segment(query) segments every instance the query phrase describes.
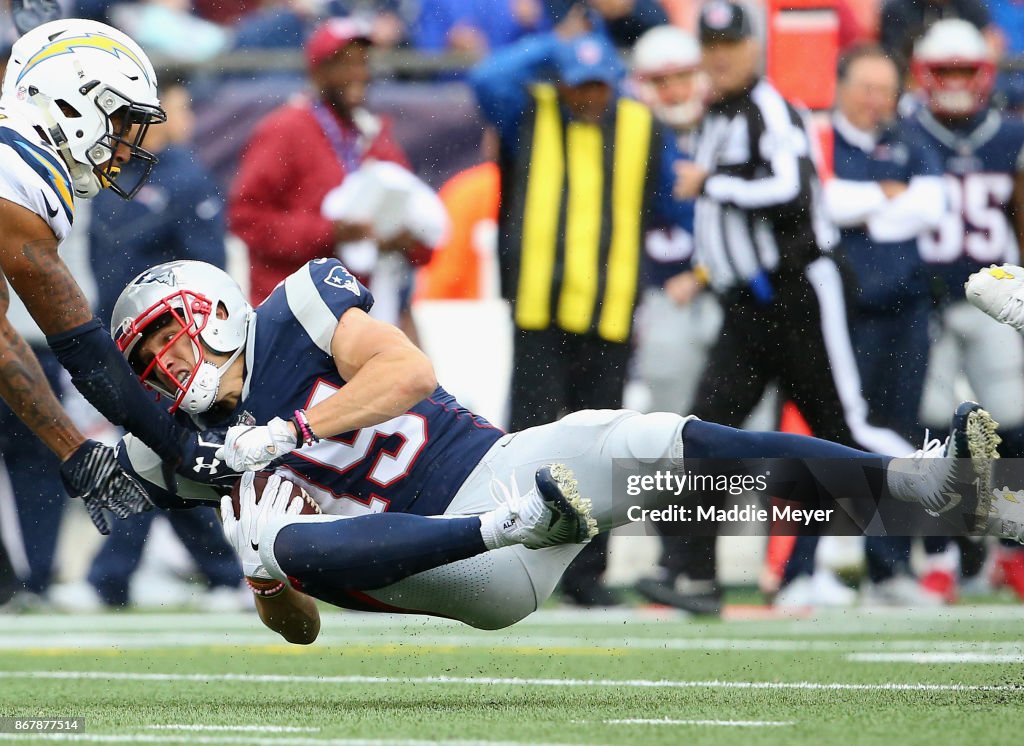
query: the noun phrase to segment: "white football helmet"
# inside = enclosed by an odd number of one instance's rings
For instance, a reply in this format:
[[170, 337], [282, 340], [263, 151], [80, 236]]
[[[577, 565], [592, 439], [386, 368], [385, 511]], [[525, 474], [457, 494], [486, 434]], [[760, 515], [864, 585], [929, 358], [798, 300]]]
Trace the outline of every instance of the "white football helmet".
[[[692, 35], [674, 26], [665, 25], [653, 28], [644, 33], [635, 44], [632, 55], [632, 74], [639, 98], [654, 112], [658, 119], [675, 128], [686, 129], [694, 127], [702, 115], [705, 86], [699, 70], [701, 59], [700, 45]], [[651, 81], [655, 77], [680, 72], [692, 72], [697, 76], [692, 95], [685, 100], [666, 102]]]
[[[971, 115], [987, 106], [996, 77], [996, 68], [989, 48], [982, 33], [972, 24], [959, 18], [937, 21], [915, 45], [911, 62], [912, 75], [924, 93], [928, 107], [933, 113], [941, 116], [960, 117]], [[969, 76], [952, 78], [943, 75], [944, 70], [968, 70]]]
[[[63, 19], [40, 25], [15, 42], [4, 78], [0, 105], [23, 113], [31, 120], [43, 126], [69, 168], [75, 193], [80, 198], [92, 198], [105, 186], [129, 200], [145, 182], [156, 162], [155, 156], [141, 147], [149, 125], [167, 120], [159, 104], [155, 71], [143, 50], [124, 33], [102, 23], [80, 19]], [[121, 169], [113, 157], [121, 145], [127, 146], [142, 173], [131, 187], [118, 182]]]
[[[171, 413], [181, 408], [190, 414], [199, 414], [208, 410], [216, 401], [222, 375], [244, 350], [252, 309], [239, 287], [226, 272], [212, 265], [196, 261], [175, 261], [158, 265], [137, 276], [122, 292], [115, 305], [111, 321], [111, 333], [118, 347], [143, 383], [172, 399]], [[189, 376], [175, 381], [173, 391], [154, 375], [158, 368], [173, 379], [162, 358], [168, 349], [186, 334], [191, 341], [195, 364]], [[144, 362], [136, 353], [139, 343], [148, 335], [163, 329], [175, 321], [178, 325], [152, 361]], [[206, 348], [218, 353], [232, 355], [220, 367], [206, 360]], [[219, 318], [218, 307], [225, 317]]]

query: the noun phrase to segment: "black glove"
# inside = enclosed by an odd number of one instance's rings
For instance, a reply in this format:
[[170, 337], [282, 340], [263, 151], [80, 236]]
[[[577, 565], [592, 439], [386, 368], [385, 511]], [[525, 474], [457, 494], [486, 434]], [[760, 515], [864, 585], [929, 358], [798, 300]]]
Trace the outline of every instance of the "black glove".
[[241, 477], [241, 473], [229, 469], [223, 460], [216, 458], [215, 453], [223, 446], [227, 428], [211, 428], [200, 433], [189, 429], [180, 442], [181, 461], [176, 465], [165, 464], [163, 476], [168, 489], [175, 491], [175, 473], [192, 481], [212, 486], [230, 486]]
[[108, 535], [110, 531], [109, 524], [102, 510], [107, 509], [122, 519], [131, 515], [153, 509], [153, 504], [140, 484], [119, 466], [113, 449], [95, 441], [88, 440], [60, 466], [60, 474], [66, 490], [71, 497], [81, 498], [93, 523], [101, 534]]
[[61, 18], [62, 12], [57, 0], [11, 0], [11, 8], [15, 26], [19, 35], [23, 35], [41, 24]]

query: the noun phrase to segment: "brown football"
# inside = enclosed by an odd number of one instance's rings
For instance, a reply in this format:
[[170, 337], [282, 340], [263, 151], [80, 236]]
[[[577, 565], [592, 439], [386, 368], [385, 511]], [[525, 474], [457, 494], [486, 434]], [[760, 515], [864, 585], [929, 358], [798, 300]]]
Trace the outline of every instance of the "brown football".
[[[322, 512], [317, 504], [313, 499], [301, 486], [282, 477], [282, 480], [290, 484], [292, 489], [291, 497], [301, 496], [304, 502], [301, 514], [318, 514]], [[257, 472], [253, 482], [257, 492], [257, 504], [261, 498], [268, 479], [273, 476], [273, 472], [267, 471]], [[231, 497], [234, 514], [236, 518], [240, 517], [240, 502], [241, 478], [232, 486]]]

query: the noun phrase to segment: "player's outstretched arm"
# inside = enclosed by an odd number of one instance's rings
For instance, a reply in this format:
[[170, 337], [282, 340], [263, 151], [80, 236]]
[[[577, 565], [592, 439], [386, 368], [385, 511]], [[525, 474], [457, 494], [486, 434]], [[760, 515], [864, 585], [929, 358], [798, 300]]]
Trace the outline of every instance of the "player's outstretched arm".
[[[108, 420], [133, 432], [169, 463], [189, 467], [198, 462], [210, 464], [218, 444], [205, 444], [193, 433], [176, 423], [142, 387], [99, 320], [95, 318], [76, 280], [57, 252], [58, 242], [50, 227], [35, 212], [0, 198], [0, 225], [5, 226], [0, 238], [0, 269], [23, 301], [33, 318], [47, 336], [47, 341], [61, 363], [69, 372], [76, 387]], [[189, 472], [194, 479], [212, 475]]]
[[[431, 394], [438, 386], [430, 359], [396, 327], [372, 318], [359, 308], [350, 308], [342, 314], [332, 338], [331, 349], [337, 369], [346, 383], [339, 391], [304, 412], [312, 436], [318, 440], [382, 423], [402, 414]], [[263, 427], [237, 426], [228, 429], [224, 448], [216, 454], [232, 469], [238, 471], [258, 470], [303, 444], [304, 438], [291, 422], [276, 417]]]
[[[254, 591], [256, 608], [261, 620], [266, 627], [278, 633], [289, 643], [305, 645], [311, 644], [317, 639], [320, 628], [320, 615], [314, 600], [310, 597], [287, 586], [275, 594], [274, 590], [282, 583], [276, 581], [249, 581]], [[260, 592], [265, 590], [271, 592], [272, 596], [261, 596]]]

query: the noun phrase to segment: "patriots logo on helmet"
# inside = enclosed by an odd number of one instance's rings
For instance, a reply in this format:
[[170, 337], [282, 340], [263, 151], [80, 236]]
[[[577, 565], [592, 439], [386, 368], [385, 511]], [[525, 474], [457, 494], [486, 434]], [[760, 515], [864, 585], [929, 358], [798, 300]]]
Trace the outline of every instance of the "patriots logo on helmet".
[[352, 275], [340, 266], [335, 266], [330, 272], [323, 282], [329, 286], [348, 291], [357, 296], [361, 295], [359, 284]]
[[139, 276], [133, 284], [139, 285], [150, 284], [161, 284], [173, 287], [177, 285], [176, 279], [174, 273], [171, 269], [167, 268], [156, 272], [148, 271]]

